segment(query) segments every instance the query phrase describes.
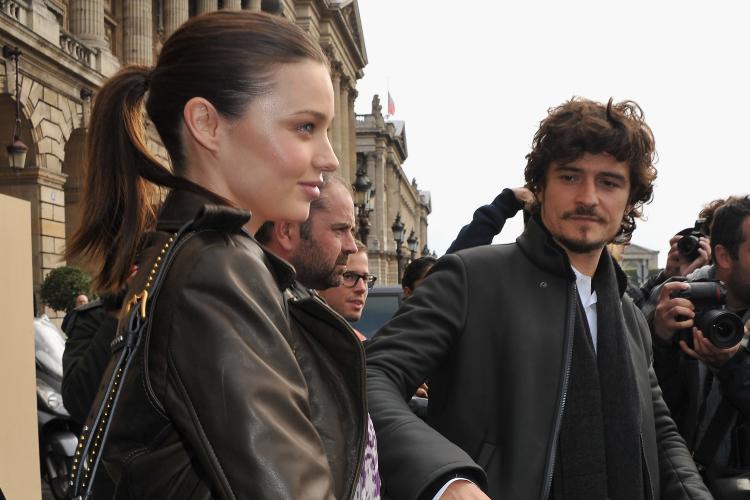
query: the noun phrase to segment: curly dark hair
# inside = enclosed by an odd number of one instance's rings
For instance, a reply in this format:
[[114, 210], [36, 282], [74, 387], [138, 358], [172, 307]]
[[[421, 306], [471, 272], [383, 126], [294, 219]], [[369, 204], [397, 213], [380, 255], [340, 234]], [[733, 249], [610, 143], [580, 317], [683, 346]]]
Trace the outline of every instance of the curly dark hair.
[[720, 198], [712, 201], [705, 205], [701, 211], [699, 212], [698, 217], [704, 219], [704, 227], [709, 237], [711, 233], [711, 225], [712, 225], [715, 212], [727, 202], [727, 199]]
[[[613, 103], [611, 97], [606, 105], [586, 99], [575, 97], [559, 106], [550, 109], [548, 115], [541, 123], [533, 139], [532, 150], [526, 157], [527, 161], [525, 172], [526, 187], [536, 195], [544, 190], [547, 172], [552, 162], [568, 163], [580, 158], [585, 154], [609, 154], [618, 161], [627, 163], [630, 168], [630, 181], [629, 210], [624, 214], [620, 230], [612, 242], [625, 244], [629, 241], [636, 226], [635, 218], [641, 217], [643, 205], [653, 199], [653, 183], [658, 173], [653, 165], [656, 159], [655, 143], [652, 131], [645, 122], [643, 113], [639, 105], [632, 101]], [[536, 201], [530, 209], [537, 213], [539, 207]]]
[[731, 196], [724, 201], [713, 213], [713, 220], [711, 226], [711, 245], [712, 253], [715, 253], [715, 246], [720, 245], [725, 247], [732, 258], [736, 261], [739, 257], [739, 247], [745, 240], [747, 236], [743, 230], [743, 224], [746, 218], [750, 217], [750, 195], [742, 196]]

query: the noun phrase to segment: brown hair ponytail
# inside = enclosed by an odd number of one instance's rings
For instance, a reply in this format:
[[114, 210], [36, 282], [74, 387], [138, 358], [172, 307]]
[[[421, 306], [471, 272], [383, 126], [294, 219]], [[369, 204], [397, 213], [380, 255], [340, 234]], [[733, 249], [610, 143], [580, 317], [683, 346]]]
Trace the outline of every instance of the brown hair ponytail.
[[154, 201], [158, 199], [158, 186], [173, 188], [180, 187], [208, 193], [206, 190], [183, 178], [175, 176], [148, 152], [144, 122], [143, 103], [151, 70], [142, 66], [130, 66], [123, 69], [106, 83], [97, 94], [90, 121], [86, 147], [84, 192], [82, 212], [85, 218], [66, 249], [66, 258], [81, 255], [92, 259], [99, 270], [94, 279], [94, 288], [103, 293], [117, 291], [127, 279], [143, 236], [155, 219]]
[[[93, 260], [98, 270], [94, 285], [99, 292], [116, 291], [125, 283], [144, 234], [154, 222], [157, 186], [190, 190], [205, 195], [219, 204], [227, 201], [181, 176], [187, 164], [182, 142], [183, 108], [192, 97], [204, 97], [227, 119], [238, 119], [243, 115], [252, 99], [269, 91], [274, 67], [310, 58], [327, 66], [328, 62], [320, 47], [297, 26], [278, 16], [246, 11], [219, 11], [192, 18], [172, 34], [163, 46], [154, 70], [140, 66], [127, 66], [105, 83], [96, 97], [90, 122], [86, 151], [82, 225], [74, 235], [66, 250], [66, 257], [83, 256]], [[146, 147], [143, 104], [169, 154], [174, 174], [156, 160]]]

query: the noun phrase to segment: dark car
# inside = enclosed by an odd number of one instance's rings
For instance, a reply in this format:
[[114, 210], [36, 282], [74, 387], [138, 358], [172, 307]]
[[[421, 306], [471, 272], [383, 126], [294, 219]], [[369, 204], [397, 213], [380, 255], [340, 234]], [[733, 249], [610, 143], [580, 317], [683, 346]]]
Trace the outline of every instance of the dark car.
[[354, 324], [355, 328], [369, 339], [389, 320], [390, 320], [401, 304], [402, 296], [402, 290], [400, 286], [376, 286], [369, 291], [361, 319]]

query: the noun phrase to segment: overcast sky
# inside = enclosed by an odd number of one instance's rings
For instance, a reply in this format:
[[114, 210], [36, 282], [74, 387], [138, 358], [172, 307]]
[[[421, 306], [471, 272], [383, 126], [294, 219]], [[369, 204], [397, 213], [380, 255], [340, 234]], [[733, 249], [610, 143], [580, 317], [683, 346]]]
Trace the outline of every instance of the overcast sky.
[[[640, 104], [655, 135], [659, 159], [654, 201], [644, 209], [648, 221], [639, 221], [632, 242], [661, 252], [658, 260], [663, 267], [669, 236], [692, 223], [703, 204], [718, 197], [749, 193], [750, 93], [750, 8], [744, 1], [574, 1], [358, 0], [369, 61], [364, 78], [358, 82], [357, 113], [369, 113], [372, 95], [379, 92], [385, 112], [387, 84], [397, 106], [394, 118], [405, 121], [409, 156], [403, 166], [408, 178], [416, 177], [420, 189], [431, 191], [433, 211], [429, 218], [429, 246], [441, 255], [478, 206], [490, 202], [502, 188], [523, 185], [523, 170], [533, 135], [550, 106], [556, 106], [575, 95], [602, 101], [632, 99]], [[496, 242], [512, 242], [522, 229], [520, 217], [508, 223]]]

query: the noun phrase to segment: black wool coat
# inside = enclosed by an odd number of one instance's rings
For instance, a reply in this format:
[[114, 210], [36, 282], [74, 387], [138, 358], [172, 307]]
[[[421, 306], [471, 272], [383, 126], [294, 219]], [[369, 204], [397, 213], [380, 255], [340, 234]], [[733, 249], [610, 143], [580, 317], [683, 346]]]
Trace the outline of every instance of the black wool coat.
[[[577, 300], [574, 276], [566, 256], [539, 222], [532, 219], [515, 244], [477, 247], [442, 257], [415, 293], [368, 345], [368, 400], [377, 435], [380, 469], [386, 491], [395, 499], [431, 498], [446, 480], [457, 475], [472, 479], [494, 499], [548, 499], [570, 363], [574, 318]], [[651, 364], [652, 353], [648, 327], [643, 316], [624, 293], [627, 280], [618, 267], [624, 327], [627, 334], [641, 408], [640, 422], [646, 486], [654, 499], [684, 499], [711, 498], [665, 406]], [[405, 402], [424, 379], [431, 381], [427, 424], [412, 414]]]

